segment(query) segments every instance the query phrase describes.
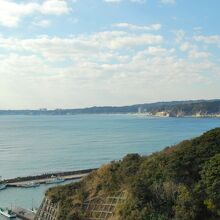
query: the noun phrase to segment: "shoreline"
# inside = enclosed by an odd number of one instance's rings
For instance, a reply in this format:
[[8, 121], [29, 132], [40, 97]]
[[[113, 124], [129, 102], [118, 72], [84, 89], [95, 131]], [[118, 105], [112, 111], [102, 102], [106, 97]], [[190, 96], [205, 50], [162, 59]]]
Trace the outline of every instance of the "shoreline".
[[169, 116], [171, 115], [154, 114], [152, 114], [147, 112], [145, 113], [124, 113], [128, 115], [143, 116], [149, 117], [164, 118], [220, 118], [220, 114], [215, 114], [211, 115], [213, 114], [201, 115], [173, 115]]
[[218, 114], [196, 115], [171, 115], [165, 114], [165, 115], [158, 113], [160, 114], [154, 113], [156, 114], [153, 114], [149, 112], [137, 113], [139, 112], [128, 112], [124, 113], [116, 112], [112, 112], [110, 113], [83, 113], [65, 114], [0, 114], [0, 116], [69, 116], [86, 115], [127, 115], [144, 116], [149, 117], [166, 118], [220, 118], [220, 113]]

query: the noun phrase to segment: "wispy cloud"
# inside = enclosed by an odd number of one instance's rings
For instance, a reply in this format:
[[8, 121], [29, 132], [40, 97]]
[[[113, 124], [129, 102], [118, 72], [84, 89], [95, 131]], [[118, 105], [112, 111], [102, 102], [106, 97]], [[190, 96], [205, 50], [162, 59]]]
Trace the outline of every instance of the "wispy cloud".
[[21, 51], [23, 50], [35, 52], [40, 52], [45, 57], [52, 57], [57, 56], [62, 54], [68, 57], [74, 57], [80, 51], [87, 56], [91, 51], [91, 56], [95, 51], [104, 50], [117, 50], [122, 48], [124, 49], [135, 49], [136, 46], [143, 46], [159, 44], [163, 42], [163, 36], [159, 35], [147, 33], [148, 34], [138, 34], [130, 33], [122, 31], [108, 31], [104, 32], [99, 32], [89, 35], [81, 35], [72, 37], [64, 38], [54, 37], [50, 38], [46, 36], [32, 39], [23, 39], [19, 40], [18, 38], [8, 38], [0, 37], [0, 47], [4, 48], [7, 50]]
[[214, 44], [218, 45], [219, 48], [220, 46], [220, 35], [211, 35], [207, 36], [203, 35], [197, 35], [199, 36], [195, 36], [194, 39], [199, 42], [202, 42], [208, 44]]
[[208, 52], [195, 50], [191, 50], [190, 52], [189, 50], [189, 58], [198, 59], [204, 59], [202, 58], [206, 59], [209, 58], [211, 54]]
[[67, 2], [69, 1], [61, 0], [47, 0], [45, 1], [40, 5], [39, 6], [39, 10], [41, 13], [48, 14], [52, 14], [59, 15], [68, 13], [71, 10]]
[[186, 41], [187, 42], [180, 42], [180, 50], [184, 52], [191, 50], [195, 50], [197, 48], [196, 45], [195, 45], [191, 43]]
[[136, 25], [128, 23], [117, 23], [112, 25], [115, 27], [122, 28], [124, 28], [136, 31], [140, 30], [141, 31], [152, 31], [152, 30], [156, 31], [161, 29], [162, 25], [157, 23], [158, 24], [144, 25]]

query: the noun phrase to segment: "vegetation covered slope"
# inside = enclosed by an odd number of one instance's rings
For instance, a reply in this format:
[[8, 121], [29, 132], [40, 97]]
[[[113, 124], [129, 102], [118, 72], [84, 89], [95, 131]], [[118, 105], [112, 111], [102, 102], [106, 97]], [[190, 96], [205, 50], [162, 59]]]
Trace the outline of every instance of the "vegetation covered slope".
[[123, 220], [166, 220], [170, 219], [181, 220], [214, 220], [220, 219], [220, 127], [202, 134], [204, 135], [191, 140], [186, 140], [175, 146], [165, 148], [163, 151], [155, 153], [149, 156], [142, 157], [137, 154], [133, 154], [127, 155], [122, 161], [115, 161], [103, 166], [89, 175], [80, 182], [50, 189], [46, 194], [55, 202], [60, 202], [60, 211], [59, 218], [63, 220], [66, 219], [71, 220], [84, 219], [85, 212], [81, 208], [84, 201], [97, 196], [104, 195], [108, 195], [119, 192], [125, 192], [127, 197], [126, 201], [117, 208], [114, 219]]

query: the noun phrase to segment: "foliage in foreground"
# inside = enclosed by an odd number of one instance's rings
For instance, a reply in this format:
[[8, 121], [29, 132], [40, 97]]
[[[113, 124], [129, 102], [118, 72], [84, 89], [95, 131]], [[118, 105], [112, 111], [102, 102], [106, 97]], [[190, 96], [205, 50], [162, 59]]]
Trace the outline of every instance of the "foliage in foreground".
[[102, 166], [99, 170], [95, 171], [78, 183], [71, 184], [50, 189], [46, 194], [55, 202], [60, 202], [61, 207], [59, 217], [59, 219], [77, 220], [83, 219], [84, 212], [81, 209], [82, 202], [97, 195], [108, 194], [120, 191], [126, 192], [127, 196], [126, 202], [120, 206], [117, 210], [115, 219], [122, 220], [194, 220], [215, 220], [220, 219], [220, 128], [216, 128], [195, 139], [182, 142], [175, 146], [169, 147], [160, 152], [155, 153], [149, 156], [142, 157], [137, 154], [132, 154], [128, 155], [121, 161], [114, 161], [109, 164]]

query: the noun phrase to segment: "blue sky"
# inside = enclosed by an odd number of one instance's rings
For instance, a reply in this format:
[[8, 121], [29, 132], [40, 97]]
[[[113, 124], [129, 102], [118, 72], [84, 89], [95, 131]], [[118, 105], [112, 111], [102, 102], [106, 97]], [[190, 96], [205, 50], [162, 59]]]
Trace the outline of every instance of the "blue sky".
[[26, 1], [22, 0], [0, 0], [0, 7], [0, 109], [33, 109], [45, 107], [50, 109], [57, 108], [72, 108], [89, 106], [122, 105], [171, 100], [204, 99], [219, 98], [220, 82], [220, 31], [219, 24], [220, 16], [218, 12], [220, 5], [220, 0], [202, 0], [198, 1], [186, 0], [37, 0]]

